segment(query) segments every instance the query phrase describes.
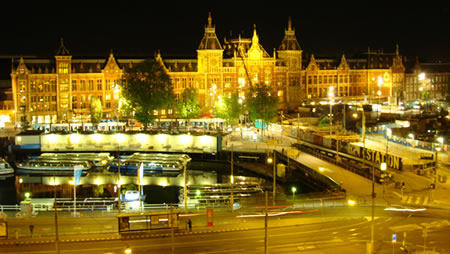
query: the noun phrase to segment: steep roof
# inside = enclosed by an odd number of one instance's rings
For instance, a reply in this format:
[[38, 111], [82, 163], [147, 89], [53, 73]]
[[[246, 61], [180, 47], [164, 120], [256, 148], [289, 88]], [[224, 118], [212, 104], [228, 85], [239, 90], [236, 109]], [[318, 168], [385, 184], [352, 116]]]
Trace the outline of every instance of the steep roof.
[[295, 35], [295, 29], [292, 29], [292, 24], [290, 16], [289, 18], [288, 24], [288, 28], [289, 29], [285, 30], [285, 35], [279, 48], [279, 50], [301, 50], [300, 44], [298, 42]]
[[60, 43], [60, 47], [57, 52], [56, 55], [59, 56], [69, 56], [71, 55], [69, 51], [64, 45], [63, 38], [61, 38]]
[[217, 37], [215, 32], [215, 28], [212, 24], [211, 12], [210, 14], [209, 12], [208, 23], [207, 27], [205, 27], [205, 32], [203, 37], [198, 48], [198, 50], [222, 50], [221, 44], [220, 43]]

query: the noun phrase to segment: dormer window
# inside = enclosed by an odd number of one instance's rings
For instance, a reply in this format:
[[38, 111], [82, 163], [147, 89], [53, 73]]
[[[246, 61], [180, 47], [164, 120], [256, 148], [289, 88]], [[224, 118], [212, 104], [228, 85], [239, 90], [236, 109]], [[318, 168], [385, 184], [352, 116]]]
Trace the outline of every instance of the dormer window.
[[58, 69], [58, 73], [61, 74], [68, 74], [69, 72], [69, 64], [66, 62], [61, 62], [63, 63], [59, 63]]

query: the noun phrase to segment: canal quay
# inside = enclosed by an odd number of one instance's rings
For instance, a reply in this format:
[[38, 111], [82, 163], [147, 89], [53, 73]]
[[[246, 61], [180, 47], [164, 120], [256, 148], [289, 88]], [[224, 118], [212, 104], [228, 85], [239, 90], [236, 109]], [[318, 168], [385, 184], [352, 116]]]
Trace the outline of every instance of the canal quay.
[[[345, 192], [337, 183], [294, 159], [299, 153], [287, 143], [281, 142], [271, 136], [259, 137], [257, 132], [197, 132], [173, 134], [152, 132], [88, 133], [41, 133], [33, 131], [19, 133], [13, 137], [2, 138], [5, 149], [3, 155], [15, 170], [15, 175], [3, 180], [0, 203], [11, 205], [18, 204], [30, 197], [34, 200], [48, 200], [54, 198], [70, 203], [76, 197], [78, 205], [87, 200], [108, 200], [116, 204], [120, 185], [121, 199], [126, 200], [125, 195], [141, 189], [141, 196], [144, 204], [183, 204], [186, 197], [190, 206], [227, 206], [230, 201], [231, 182], [234, 182], [234, 203], [256, 202], [263, 198], [264, 190], [272, 191], [275, 186], [277, 192], [276, 199], [282, 200], [297, 195], [321, 195], [330, 196], [341, 195]], [[45, 154], [69, 154], [73, 155], [91, 153], [108, 153], [112, 160], [103, 166], [92, 168], [77, 180], [72, 172], [61, 174], [51, 171], [38, 173], [20, 172], [20, 164]], [[137, 153], [144, 154], [187, 154], [190, 159], [189, 163], [177, 173], [166, 174], [159, 172], [145, 173], [140, 180], [137, 173], [119, 173], [111, 171], [111, 163], [120, 156], [121, 159]], [[74, 181], [79, 182], [74, 189]], [[276, 181], [274, 186], [274, 172]]]

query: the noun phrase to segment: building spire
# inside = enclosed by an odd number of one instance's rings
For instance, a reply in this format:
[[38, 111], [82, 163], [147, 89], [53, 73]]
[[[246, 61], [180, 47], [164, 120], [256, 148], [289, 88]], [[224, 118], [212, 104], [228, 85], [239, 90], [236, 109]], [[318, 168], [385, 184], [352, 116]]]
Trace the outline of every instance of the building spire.
[[209, 12], [208, 21], [208, 28], [212, 28], [212, 19], [211, 12]]
[[56, 55], [62, 56], [66, 56], [71, 54], [70, 53], [68, 49], [64, 46], [64, 41], [62, 36], [60, 39], [60, 46], [59, 50], [58, 50]]
[[259, 44], [259, 38], [256, 31], [256, 24], [254, 24], [254, 29], [252, 41], [252, 44], [256, 46], [257, 45]]
[[290, 16], [289, 15], [288, 24], [288, 31], [291, 31], [292, 29], [292, 21]]

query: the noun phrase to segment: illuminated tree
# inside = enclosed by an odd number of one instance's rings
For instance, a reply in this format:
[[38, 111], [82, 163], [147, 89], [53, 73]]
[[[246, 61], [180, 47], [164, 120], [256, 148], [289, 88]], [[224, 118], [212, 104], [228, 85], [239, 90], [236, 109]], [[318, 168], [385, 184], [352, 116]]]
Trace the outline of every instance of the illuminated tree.
[[176, 103], [177, 112], [180, 118], [189, 119], [187, 120], [197, 117], [200, 111], [200, 107], [198, 103], [198, 97], [197, 92], [195, 89], [191, 88], [186, 88], [181, 95], [181, 97]]
[[162, 109], [165, 109], [173, 105], [174, 97], [172, 84], [168, 75], [161, 65], [161, 64], [151, 59], [146, 60], [131, 67], [125, 70], [121, 84], [122, 97], [126, 102], [127, 107], [131, 110], [135, 112], [135, 119], [143, 124], [145, 129], [155, 120], [155, 111]]
[[91, 96], [90, 99], [90, 116], [92, 125], [98, 128], [98, 124], [99, 124], [103, 116], [103, 107], [100, 99], [94, 96]]
[[231, 96], [225, 97], [220, 99], [215, 105], [216, 113], [218, 117], [223, 119], [229, 124], [236, 124], [239, 118], [243, 111], [242, 106], [239, 102], [239, 96], [236, 94], [232, 94]]
[[252, 121], [259, 120], [263, 121], [263, 123], [268, 123], [272, 121], [276, 115], [278, 107], [279, 102], [279, 98], [271, 93], [269, 86], [261, 83], [250, 86], [248, 90], [246, 96], [246, 106]]

